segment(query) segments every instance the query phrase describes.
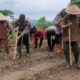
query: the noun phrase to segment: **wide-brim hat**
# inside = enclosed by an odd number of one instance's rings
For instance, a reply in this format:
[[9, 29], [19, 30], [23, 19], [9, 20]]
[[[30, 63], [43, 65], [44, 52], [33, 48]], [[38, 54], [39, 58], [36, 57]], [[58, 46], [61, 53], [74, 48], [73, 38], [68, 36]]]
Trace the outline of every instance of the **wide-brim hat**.
[[78, 6], [74, 5], [69, 6], [67, 9], [66, 7], [66, 11], [65, 9], [66, 13], [70, 14], [74, 14], [72, 15], [76, 14], [80, 14], [80, 8], [79, 10]]
[[7, 20], [7, 17], [5, 16], [1, 13], [0, 14], [0, 21], [4, 21]]

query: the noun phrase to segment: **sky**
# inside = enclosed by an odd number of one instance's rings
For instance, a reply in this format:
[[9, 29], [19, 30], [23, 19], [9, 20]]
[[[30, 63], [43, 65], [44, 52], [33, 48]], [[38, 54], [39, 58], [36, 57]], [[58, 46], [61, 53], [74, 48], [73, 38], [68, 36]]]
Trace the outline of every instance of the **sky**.
[[62, 9], [67, 7], [70, 2], [70, 0], [0, 0], [0, 9], [5, 10], [3, 9], [8, 9], [13, 11], [14, 12], [14, 16], [17, 17], [21, 14], [24, 14], [31, 19], [39, 19], [40, 17], [47, 16], [45, 17], [49, 20], [53, 20], [53, 19], [57, 14], [58, 12], [59, 14], [60, 10], [62, 10]]

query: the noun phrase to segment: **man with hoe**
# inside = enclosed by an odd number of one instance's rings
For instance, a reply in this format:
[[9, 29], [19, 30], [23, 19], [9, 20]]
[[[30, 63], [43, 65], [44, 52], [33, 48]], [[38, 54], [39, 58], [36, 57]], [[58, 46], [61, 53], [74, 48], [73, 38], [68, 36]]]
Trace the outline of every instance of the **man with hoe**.
[[74, 56], [75, 61], [74, 59], [74, 66], [79, 69], [80, 68], [79, 61], [79, 54], [80, 50], [79, 52], [79, 46], [78, 42], [80, 41], [80, 20], [78, 16], [80, 14], [80, 10], [76, 5], [72, 5], [67, 8], [66, 9], [66, 13], [67, 13], [64, 17], [62, 21], [60, 22], [63, 22], [59, 24], [61, 24], [62, 33], [63, 45], [66, 61], [67, 63], [66, 67], [68, 68], [72, 67], [73, 63], [72, 56], [72, 52]]

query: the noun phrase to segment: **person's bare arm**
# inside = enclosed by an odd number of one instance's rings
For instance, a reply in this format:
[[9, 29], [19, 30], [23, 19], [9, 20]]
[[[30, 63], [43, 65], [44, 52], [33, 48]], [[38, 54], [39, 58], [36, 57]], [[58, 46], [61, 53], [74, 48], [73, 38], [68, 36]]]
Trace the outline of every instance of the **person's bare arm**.
[[64, 29], [71, 26], [73, 24], [71, 22], [65, 25], [63, 25], [62, 24], [61, 29]]
[[22, 33], [21, 33], [19, 37], [21, 37], [25, 34], [29, 32], [28, 27], [27, 26]]

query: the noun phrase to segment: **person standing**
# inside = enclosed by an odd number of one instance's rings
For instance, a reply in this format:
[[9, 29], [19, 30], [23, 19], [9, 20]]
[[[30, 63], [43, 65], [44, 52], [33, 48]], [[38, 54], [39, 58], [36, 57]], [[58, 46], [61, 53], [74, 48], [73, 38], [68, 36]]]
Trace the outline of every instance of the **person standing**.
[[16, 22], [15, 25], [16, 23], [16, 27], [18, 27], [18, 41], [17, 46], [18, 44], [18, 50], [19, 58], [23, 57], [22, 56], [22, 50], [21, 46], [22, 48], [22, 44], [23, 42], [26, 47], [26, 54], [24, 55], [28, 55], [30, 51], [29, 48], [29, 34], [31, 27], [31, 25], [29, 21], [27, 20], [26, 19], [25, 15], [24, 14], [20, 14], [19, 18]]
[[0, 47], [4, 48], [6, 53], [9, 54], [9, 38], [8, 40], [9, 35], [12, 31], [11, 32], [11, 28], [8, 21], [7, 22], [7, 17], [5, 16], [1, 13], [0, 14]]
[[[75, 61], [74, 64], [75, 62], [75, 67], [78, 68], [80, 68], [79, 61], [79, 48], [78, 44], [79, 46], [78, 42], [80, 41], [80, 22], [78, 17], [77, 16], [79, 13], [80, 15], [80, 10], [76, 5], [73, 5], [69, 6], [67, 9], [66, 7], [66, 11], [67, 15], [65, 15], [62, 21], [63, 24], [59, 23], [61, 24], [62, 33], [63, 47], [66, 60], [67, 64], [66, 67], [69, 68], [71, 67], [70, 62], [70, 49], [72, 53], [73, 51]], [[71, 46], [71, 50], [70, 48]]]

